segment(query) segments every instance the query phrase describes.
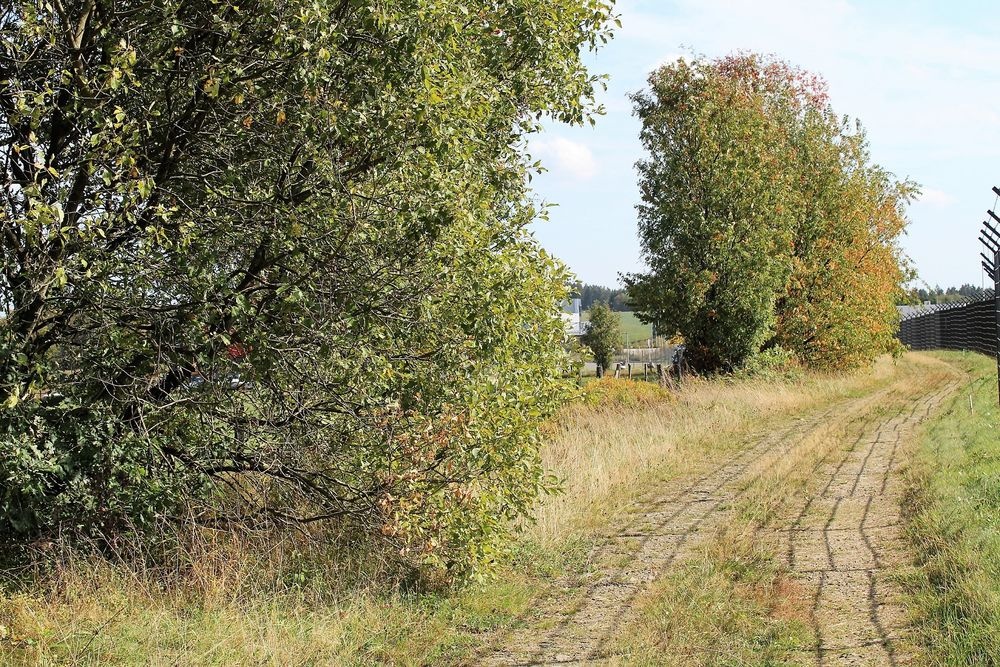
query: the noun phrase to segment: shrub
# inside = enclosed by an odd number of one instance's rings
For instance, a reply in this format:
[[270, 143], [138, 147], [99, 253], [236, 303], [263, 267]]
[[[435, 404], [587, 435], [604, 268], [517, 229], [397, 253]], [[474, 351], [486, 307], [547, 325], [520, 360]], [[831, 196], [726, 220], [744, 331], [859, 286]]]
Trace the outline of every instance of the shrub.
[[576, 124], [590, 118], [595, 82], [579, 53], [605, 39], [609, 8], [603, 0], [444, 3], [263, 0], [246, 7], [206, 0], [166, 0], [117, 11], [108, 3], [45, 3], [16, 0], [0, 11], [0, 147], [8, 174], [0, 195], [4, 216], [0, 268], [0, 543], [79, 529], [113, 536], [193, 504], [196, 515], [216, 525], [305, 524], [339, 517], [385, 539], [406, 559], [463, 570], [495, 559], [509, 519], [525, 514], [542, 484], [538, 429], [566, 395], [557, 304], [565, 295], [566, 272], [534, 241], [527, 228], [538, 213], [526, 185], [531, 168], [523, 141], [543, 114]]
[[588, 382], [583, 388], [583, 399], [586, 404], [593, 407], [618, 408], [640, 407], [654, 405], [675, 400], [674, 395], [668, 390], [650, 382], [606, 377], [601, 379]]
[[586, 330], [581, 337], [581, 343], [590, 349], [597, 364], [607, 371], [613, 363], [614, 355], [622, 343], [622, 334], [620, 321], [613, 311], [604, 302], [597, 302], [591, 308]]
[[775, 346], [753, 355], [738, 372], [737, 376], [745, 378], [755, 378], [771, 380], [794, 380], [801, 379], [805, 373], [802, 363], [795, 354], [778, 346]]

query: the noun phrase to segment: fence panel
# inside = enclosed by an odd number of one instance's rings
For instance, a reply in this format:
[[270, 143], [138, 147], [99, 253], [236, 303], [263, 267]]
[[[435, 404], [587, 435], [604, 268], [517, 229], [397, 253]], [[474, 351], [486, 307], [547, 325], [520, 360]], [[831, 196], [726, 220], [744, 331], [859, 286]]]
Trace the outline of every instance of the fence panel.
[[996, 299], [991, 291], [983, 299], [966, 303], [931, 306], [919, 312], [908, 315], [900, 321], [899, 340], [914, 350], [948, 349], [955, 350], [970, 350], [993, 356], [998, 355]]

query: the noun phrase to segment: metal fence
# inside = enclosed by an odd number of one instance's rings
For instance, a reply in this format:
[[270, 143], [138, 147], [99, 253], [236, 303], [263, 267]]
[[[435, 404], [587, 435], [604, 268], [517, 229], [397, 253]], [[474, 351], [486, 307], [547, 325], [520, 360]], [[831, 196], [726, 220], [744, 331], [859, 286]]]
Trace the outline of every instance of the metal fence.
[[[963, 303], [929, 306], [902, 314], [898, 339], [911, 348], [919, 350], [939, 349], [970, 350], [996, 357], [998, 380], [998, 401], [1000, 401], [1000, 215], [992, 210], [987, 210], [988, 219], [983, 221], [979, 239], [986, 252], [980, 252], [981, 267], [994, 284], [994, 291], [988, 291], [984, 298]], [[1000, 187], [993, 187], [992, 191], [996, 196], [994, 207], [1000, 202]]]
[[984, 298], [963, 303], [934, 305], [920, 308], [902, 317], [899, 332], [900, 341], [915, 350], [943, 349], [976, 351], [991, 356], [997, 355], [997, 302], [993, 292], [989, 290]]

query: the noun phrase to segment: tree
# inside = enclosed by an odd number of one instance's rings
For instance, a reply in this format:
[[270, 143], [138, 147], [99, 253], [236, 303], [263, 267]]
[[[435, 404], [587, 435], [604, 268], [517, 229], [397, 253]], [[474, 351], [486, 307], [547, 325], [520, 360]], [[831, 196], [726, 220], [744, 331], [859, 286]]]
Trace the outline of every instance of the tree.
[[589, 311], [589, 321], [585, 332], [581, 337], [581, 342], [590, 349], [598, 366], [606, 370], [612, 365], [615, 353], [620, 347], [622, 343], [622, 334], [620, 322], [618, 318], [604, 302], [596, 302]]
[[836, 161], [832, 162], [826, 177], [806, 180], [820, 185], [805, 188], [797, 222], [792, 274], [787, 290], [778, 301], [776, 332], [773, 342], [795, 353], [808, 366], [831, 369], [851, 368], [872, 362], [875, 357], [893, 348], [899, 315], [895, 306], [909, 277], [907, 263], [898, 244], [907, 224], [904, 208], [918, 190], [912, 182], [898, 182], [879, 166], [870, 164], [863, 132], [859, 128], [850, 134], [844, 129], [826, 136], [824, 145], [835, 148]]
[[641, 182], [640, 233], [650, 273], [627, 277], [631, 298], [641, 316], [664, 332], [675, 326], [688, 342], [688, 360], [701, 370], [733, 370], [763, 348], [782, 346], [813, 367], [851, 367], [865, 363], [894, 345], [895, 303], [909, 274], [898, 241], [906, 225], [905, 206], [916, 191], [915, 183], [899, 181], [870, 161], [862, 129], [832, 112], [822, 79], [776, 60], [745, 54], [709, 61], [680, 62], [660, 68], [650, 76], [650, 92], [634, 96], [636, 111], [643, 123], [642, 139], [650, 157], [639, 164]]
[[630, 310], [630, 305], [627, 294], [623, 289], [615, 293], [610, 304], [611, 310], [618, 312], [626, 312]]
[[644, 258], [651, 271], [625, 277], [636, 312], [660, 332], [679, 331], [687, 341], [686, 359], [698, 370], [733, 370], [756, 352], [772, 333], [775, 300], [791, 272], [786, 251], [791, 241], [792, 175], [785, 168], [788, 138], [781, 119], [795, 112], [788, 103], [819, 104], [823, 93], [801, 84], [796, 98], [785, 93], [798, 85], [796, 72], [783, 70], [770, 79], [747, 79], [728, 61], [681, 61], [656, 69], [649, 77], [649, 91], [633, 95], [635, 112], [643, 124], [640, 136], [649, 157], [637, 163], [640, 179], [639, 232]]
[[986, 292], [984, 288], [974, 286], [970, 284], [964, 284], [958, 289], [958, 293], [962, 296], [972, 299], [982, 299], [985, 295]]
[[917, 305], [925, 302], [944, 303], [968, 300], [978, 300], [983, 299], [987, 291], [983, 288], [968, 284], [963, 284], [958, 288], [950, 287], [943, 291], [940, 287], [933, 288], [925, 287], [908, 289], [899, 300], [899, 305]]
[[509, 520], [524, 513], [540, 487], [539, 428], [563, 395], [558, 304], [567, 275], [525, 229], [537, 214], [525, 185], [530, 163], [523, 139], [544, 113], [574, 124], [590, 118], [595, 82], [580, 60], [580, 50], [607, 38], [608, 5], [602, 0], [552, 0], [362, 3], [345, 0], [260, 0], [238, 5], [200, 0], [141, 2], [15, 0], [0, 9], [0, 151], [5, 175], [0, 200], [0, 538], [21, 540], [78, 527], [106, 536], [186, 509], [215, 525], [299, 523], [338, 518], [387, 539], [410, 558], [461, 567], [491, 561]]

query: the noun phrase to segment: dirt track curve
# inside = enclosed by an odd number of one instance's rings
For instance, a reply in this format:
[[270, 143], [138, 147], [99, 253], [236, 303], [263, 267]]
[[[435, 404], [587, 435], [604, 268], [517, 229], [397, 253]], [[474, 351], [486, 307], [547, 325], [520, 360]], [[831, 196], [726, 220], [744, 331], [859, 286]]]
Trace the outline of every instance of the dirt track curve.
[[907, 560], [907, 552], [901, 531], [899, 466], [900, 450], [915, 425], [919, 423], [957, 387], [952, 382], [912, 402], [909, 407], [887, 418], [872, 420], [847, 450], [823, 462], [816, 474], [823, 487], [809, 498], [786, 528], [786, 567], [810, 590], [813, 600], [810, 619], [815, 640], [814, 661], [816, 665], [895, 665], [911, 663], [903, 640], [908, 618], [901, 594], [886, 573]]
[[591, 557], [591, 577], [564, 584], [564, 598], [545, 601], [537, 615], [543, 620], [503, 638], [501, 647], [482, 657], [480, 663], [487, 666], [592, 664], [615, 660], [611, 644], [634, 599], [645, 587], [713, 535], [732, 516], [731, 507], [756, 479], [785, 458], [825, 437], [835, 443], [816, 464], [808, 494], [786, 509], [781, 522], [758, 531], [779, 538], [788, 570], [813, 597], [810, 618], [814, 639], [812, 654], [798, 656], [796, 663], [822, 665], [896, 665], [910, 662], [899, 641], [905, 631], [906, 615], [894, 586], [884, 571], [905, 557], [900, 531], [898, 468], [907, 434], [959, 385], [953, 377], [944, 375], [932, 386], [915, 388], [902, 381], [860, 398], [846, 399], [797, 419], [752, 441], [742, 452], [695, 478], [673, 480], [637, 503], [618, 532], [597, 547]]

